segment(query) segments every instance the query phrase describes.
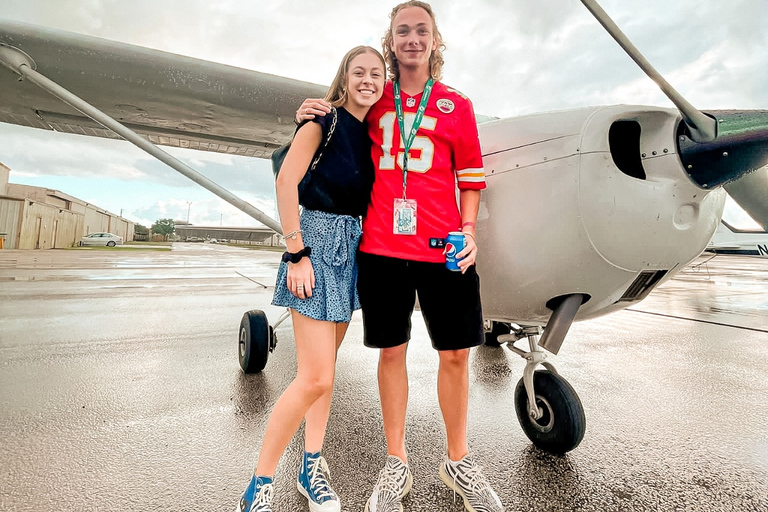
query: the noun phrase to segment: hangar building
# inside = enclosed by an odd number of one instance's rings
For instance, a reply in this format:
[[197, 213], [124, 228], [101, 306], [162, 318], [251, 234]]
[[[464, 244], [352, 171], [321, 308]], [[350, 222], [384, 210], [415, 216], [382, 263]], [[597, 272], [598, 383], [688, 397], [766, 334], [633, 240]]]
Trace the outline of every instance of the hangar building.
[[44, 249], [73, 247], [79, 243], [81, 237], [94, 232], [110, 232], [122, 237], [124, 241], [132, 241], [134, 237], [134, 223], [103, 209], [57, 190], [39, 187], [9, 183], [10, 168], [0, 162], [0, 248], [11, 249]]

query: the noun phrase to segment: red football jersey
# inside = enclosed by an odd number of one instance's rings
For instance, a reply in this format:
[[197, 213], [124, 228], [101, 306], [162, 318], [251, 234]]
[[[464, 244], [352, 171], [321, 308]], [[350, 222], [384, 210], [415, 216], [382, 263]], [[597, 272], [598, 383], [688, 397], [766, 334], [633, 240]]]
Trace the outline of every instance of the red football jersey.
[[[403, 146], [395, 108], [392, 81], [387, 81], [382, 98], [370, 109], [366, 118], [371, 139], [375, 176], [370, 203], [364, 220], [360, 250], [367, 253], [418, 261], [445, 262], [441, 249], [430, 248], [430, 238], [445, 238], [449, 232], [460, 229], [461, 220], [457, 202], [456, 188], [480, 190], [486, 187], [475, 115], [470, 100], [458, 92], [439, 82], [434, 83], [424, 115], [409, 152], [406, 197], [417, 202], [415, 235], [393, 234], [394, 200], [403, 196]], [[422, 95], [410, 96], [402, 92], [405, 132], [410, 132]]]

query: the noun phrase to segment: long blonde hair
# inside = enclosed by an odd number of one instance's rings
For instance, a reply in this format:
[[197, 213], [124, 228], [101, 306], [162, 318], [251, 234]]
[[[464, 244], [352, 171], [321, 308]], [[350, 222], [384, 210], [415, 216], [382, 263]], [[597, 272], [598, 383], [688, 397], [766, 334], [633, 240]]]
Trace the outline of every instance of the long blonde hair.
[[335, 107], [341, 106], [346, 102], [348, 93], [346, 89], [347, 79], [350, 64], [353, 59], [358, 56], [365, 53], [370, 53], [375, 55], [380, 59], [383, 69], [386, 69], [386, 64], [384, 58], [379, 51], [369, 46], [362, 45], [353, 48], [345, 55], [341, 62], [336, 75], [326, 95], [325, 100]]
[[395, 81], [399, 79], [399, 65], [395, 54], [391, 49], [391, 45], [394, 39], [393, 34], [393, 23], [398, 12], [402, 9], [408, 7], [418, 7], [423, 9], [429, 14], [433, 25], [432, 30], [436, 45], [435, 50], [431, 53], [429, 61], [430, 69], [430, 76], [434, 79], [439, 81], [442, 77], [442, 69], [444, 62], [442, 51], [446, 49], [441, 35], [437, 27], [435, 15], [431, 7], [428, 3], [418, 0], [410, 0], [397, 5], [390, 14], [390, 26], [382, 39], [382, 44], [383, 54], [389, 67], [389, 73], [390, 79]]

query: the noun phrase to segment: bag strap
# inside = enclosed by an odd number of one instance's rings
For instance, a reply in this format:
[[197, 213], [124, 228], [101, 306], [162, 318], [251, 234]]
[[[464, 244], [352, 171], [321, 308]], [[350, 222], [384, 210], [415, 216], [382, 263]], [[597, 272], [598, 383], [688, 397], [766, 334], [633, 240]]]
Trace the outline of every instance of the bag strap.
[[332, 116], [331, 123], [328, 132], [315, 157], [309, 169], [310, 172], [315, 169], [319, 162], [322, 156], [323, 152], [328, 145], [331, 139], [336, 127], [338, 116], [337, 112], [335, 107], [332, 107], [330, 115]]

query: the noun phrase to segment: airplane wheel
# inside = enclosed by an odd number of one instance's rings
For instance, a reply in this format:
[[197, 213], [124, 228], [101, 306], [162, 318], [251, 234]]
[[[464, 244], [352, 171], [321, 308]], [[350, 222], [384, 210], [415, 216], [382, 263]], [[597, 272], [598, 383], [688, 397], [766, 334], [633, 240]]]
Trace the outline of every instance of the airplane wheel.
[[585, 414], [580, 399], [569, 383], [559, 375], [546, 370], [535, 371], [533, 376], [536, 400], [538, 407], [543, 410], [543, 416], [537, 420], [530, 418], [528, 410], [528, 398], [522, 378], [518, 383], [515, 392], [515, 406], [518, 419], [525, 433], [535, 446], [547, 452], [560, 455], [572, 450], [578, 446], [584, 436], [586, 424]]
[[257, 373], [264, 369], [266, 365], [270, 349], [270, 340], [272, 336], [272, 330], [268, 323], [265, 313], [259, 310], [251, 310], [244, 314], [241, 321], [239, 333], [238, 353], [240, 366], [244, 373]]
[[492, 326], [490, 331], [485, 333], [485, 340], [484, 345], [491, 347], [500, 347], [504, 344], [498, 342], [497, 339], [499, 335], [510, 334], [511, 332], [511, 328], [510, 324], [501, 322], [491, 322]]

